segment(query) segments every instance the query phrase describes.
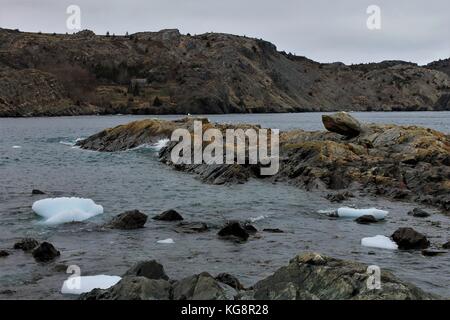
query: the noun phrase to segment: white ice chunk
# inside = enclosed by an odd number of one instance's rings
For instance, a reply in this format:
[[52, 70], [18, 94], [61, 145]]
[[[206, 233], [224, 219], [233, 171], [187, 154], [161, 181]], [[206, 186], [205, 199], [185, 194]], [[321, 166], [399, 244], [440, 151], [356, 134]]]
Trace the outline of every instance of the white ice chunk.
[[73, 294], [77, 295], [88, 292], [92, 291], [94, 289], [107, 289], [113, 286], [118, 283], [121, 279], [121, 277], [117, 276], [99, 275], [94, 276], [73, 276], [66, 280], [63, 284], [61, 291], [62, 294]]
[[357, 209], [346, 207], [342, 207], [337, 210], [337, 215], [338, 217], [347, 218], [357, 218], [364, 215], [372, 215], [375, 219], [380, 220], [384, 219], [387, 215], [389, 211], [380, 210], [375, 208], [363, 209]]
[[173, 244], [175, 243], [173, 239], [169, 238], [168, 239], [162, 240], [158, 240], [157, 243], [162, 244]]
[[15, 145], [11, 147], [14, 149], [19, 149], [23, 147], [16, 145]]
[[32, 206], [32, 210], [40, 216], [46, 219], [44, 223], [51, 224], [58, 224], [77, 221], [82, 221], [103, 213], [103, 206], [95, 204], [94, 200], [71, 197], [72, 198], [63, 197], [61, 198], [49, 198], [37, 201]]
[[361, 240], [361, 245], [367, 247], [377, 248], [394, 250], [398, 249], [398, 245], [388, 237], [381, 235], [376, 235], [378, 236], [362, 238], [364, 239]]

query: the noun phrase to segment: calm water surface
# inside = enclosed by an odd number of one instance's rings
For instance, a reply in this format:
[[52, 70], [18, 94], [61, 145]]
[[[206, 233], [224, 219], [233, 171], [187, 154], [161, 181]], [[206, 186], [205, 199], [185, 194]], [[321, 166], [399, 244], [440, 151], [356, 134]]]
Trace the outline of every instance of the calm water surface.
[[[159, 163], [154, 150], [146, 149], [113, 153], [100, 153], [72, 148], [70, 143], [109, 127], [147, 117], [143, 116], [92, 116], [82, 117], [0, 119], [0, 249], [8, 249], [12, 255], [0, 259], [0, 299], [27, 299], [32, 298], [55, 299], [74, 298], [60, 294], [61, 285], [67, 276], [60, 266], [75, 264], [80, 265], [83, 275], [109, 274], [120, 275], [136, 261], [155, 258], [163, 264], [169, 276], [175, 279], [205, 271], [212, 273], [229, 272], [239, 277], [245, 285], [249, 285], [269, 275], [295, 255], [308, 250], [312, 250], [337, 257], [375, 264], [428, 291], [450, 297], [450, 254], [429, 258], [415, 252], [402, 252], [365, 248], [360, 245], [361, 238], [366, 236], [389, 235], [399, 226], [410, 226], [428, 235], [432, 243], [439, 245], [447, 241], [450, 228], [449, 218], [440, 214], [424, 219], [411, 218], [406, 214], [414, 205], [367, 197], [354, 198], [340, 205], [373, 206], [390, 211], [389, 219], [380, 224], [363, 226], [348, 220], [333, 220], [316, 213], [317, 210], [339, 207], [325, 200], [323, 193], [309, 192], [289, 186], [253, 180], [244, 185], [230, 186], [207, 186], [191, 175], [175, 171]], [[105, 213], [83, 223], [59, 225], [51, 227], [43, 225], [31, 209], [32, 203], [44, 197], [74, 196], [92, 199], [104, 207]], [[152, 215], [171, 208], [178, 210], [189, 221], [204, 221], [213, 226], [212, 231], [201, 234], [180, 234], [173, 231], [173, 224], [149, 220], [145, 229], [134, 231], [102, 230], [99, 226], [125, 210], [138, 209]], [[317, 130], [322, 129], [319, 112], [296, 114], [217, 115], [208, 116], [212, 121], [257, 123], [270, 128]], [[396, 113], [353, 113], [361, 121], [425, 126], [450, 133], [450, 112]], [[246, 219], [258, 218], [254, 225], [258, 228], [280, 228], [287, 232], [280, 234], [261, 233], [243, 245], [217, 239], [217, 228], [227, 219]], [[15, 241], [24, 236], [50, 241], [61, 251], [61, 257], [50, 264], [37, 264], [30, 255], [11, 249]], [[35, 188], [46, 191], [46, 196], [32, 196], [30, 191]], [[156, 240], [174, 238], [175, 244], [156, 244]], [[174, 119], [180, 116], [161, 116], [166, 119]]]

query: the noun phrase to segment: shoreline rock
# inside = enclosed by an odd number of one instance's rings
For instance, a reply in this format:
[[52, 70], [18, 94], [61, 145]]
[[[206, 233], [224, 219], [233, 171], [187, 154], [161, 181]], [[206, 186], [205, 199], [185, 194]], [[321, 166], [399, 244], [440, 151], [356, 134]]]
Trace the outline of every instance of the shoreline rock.
[[127, 211], [116, 216], [106, 226], [113, 229], [130, 230], [143, 228], [148, 219], [147, 215], [143, 213], [138, 210], [130, 210], [132, 211]]
[[393, 233], [391, 237], [401, 250], [420, 249], [425, 249], [429, 247], [430, 243], [426, 236], [418, 232], [411, 228], [399, 228]]
[[41, 262], [48, 262], [53, 260], [59, 256], [60, 256], [60, 252], [50, 243], [46, 242], [42, 242], [37, 248], [33, 250], [32, 254], [36, 261]]
[[14, 249], [26, 251], [30, 251], [39, 246], [39, 242], [35, 239], [31, 238], [23, 238], [15, 243], [13, 247]]
[[96, 289], [79, 297], [80, 300], [155, 300], [287, 300], [378, 300], [382, 299], [391, 300], [420, 300], [439, 299], [439, 297], [425, 292], [411, 284], [398, 279], [389, 272], [382, 270], [380, 275], [382, 283], [381, 289], [372, 289], [366, 285], [372, 273], [368, 272], [368, 265], [356, 262], [337, 259], [316, 253], [308, 252], [297, 256], [290, 261], [288, 265], [280, 268], [268, 277], [258, 282], [248, 289], [244, 288], [237, 278], [229, 274], [223, 273], [214, 277], [205, 272], [187, 277], [177, 281], [169, 281], [161, 279], [151, 279], [141, 276], [127, 275], [117, 284], [109, 289], [103, 290]]
[[162, 221], [180, 221], [184, 220], [182, 216], [175, 210], [172, 209], [165, 211], [158, 215], [153, 217], [152, 219]]

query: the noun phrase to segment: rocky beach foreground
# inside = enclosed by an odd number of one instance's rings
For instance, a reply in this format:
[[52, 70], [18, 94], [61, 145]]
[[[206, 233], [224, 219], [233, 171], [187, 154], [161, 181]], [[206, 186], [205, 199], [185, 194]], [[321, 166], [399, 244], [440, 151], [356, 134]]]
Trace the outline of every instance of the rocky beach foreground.
[[[339, 202], [355, 194], [380, 196], [398, 200], [414, 202], [433, 206], [448, 214], [450, 207], [450, 136], [435, 130], [414, 126], [363, 124], [345, 112], [323, 116], [323, 124], [327, 130], [310, 132], [301, 130], [294, 130], [280, 133], [280, 168], [278, 173], [271, 177], [263, 177], [259, 175], [259, 165], [221, 164], [174, 164], [171, 160], [170, 154], [176, 143], [171, 142], [159, 152], [160, 161], [180, 171], [197, 174], [203, 182], [215, 184], [244, 183], [250, 178], [265, 179], [275, 182], [284, 182], [310, 190], [330, 190], [329, 200]], [[144, 144], [153, 144], [163, 139], [169, 139], [174, 129], [185, 128], [192, 132], [195, 118], [186, 118], [175, 121], [167, 121], [151, 119], [134, 122], [105, 130], [77, 143], [81, 148], [109, 152], [131, 149]], [[253, 125], [232, 125], [211, 123], [206, 119], [202, 119], [203, 129], [216, 128], [222, 132], [230, 128], [258, 128]]]

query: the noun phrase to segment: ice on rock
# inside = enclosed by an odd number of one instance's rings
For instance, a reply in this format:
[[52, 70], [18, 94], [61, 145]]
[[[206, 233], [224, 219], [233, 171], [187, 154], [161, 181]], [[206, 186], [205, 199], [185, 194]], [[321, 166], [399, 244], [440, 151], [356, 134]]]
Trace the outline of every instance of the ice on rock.
[[93, 200], [73, 197], [69, 198], [63, 197], [61, 198], [50, 198], [41, 200], [34, 202], [32, 209], [36, 214], [44, 218], [46, 224], [58, 224], [77, 221], [83, 221], [95, 216], [103, 213], [103, 208], [101, 205], [97, 205]]
[[92, 291], [94, 289], [107, 289], [113, 286], [118, 283], [121, 279], [121, 277], [117, 276], [99, 275], [94, 276], [73, 276], [66, 280], [63, 284], [61, 291], [62, 294], [73, 294], [78, 295]]
[[389, 238], [385, 236], [381, 235], [376, 235], [378, 236], [362, 238], [364, 239], [361, 240], [361, 245], [367, 247], [395, 250], [399, 248], [398, 247], [396, 243]]
[[376, 209], [376, 208], [361, 209], [357, 209], [346, 207], [342, 207], [337, 210], [337, 215], [338, 217], [347, 218], [353, 218], [355, 219], [362, 216], [366, 215], [370, 215], [374, 217], [375, 219], [380, 220], [385, 219], [388, 213], [388, 211]]
[[174, 240], [170, 238], [169, 239], [161, 240], [157, 241], [157, 243], [162, 244], [174, 244]]

